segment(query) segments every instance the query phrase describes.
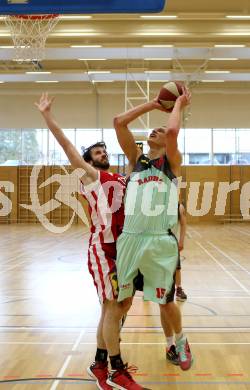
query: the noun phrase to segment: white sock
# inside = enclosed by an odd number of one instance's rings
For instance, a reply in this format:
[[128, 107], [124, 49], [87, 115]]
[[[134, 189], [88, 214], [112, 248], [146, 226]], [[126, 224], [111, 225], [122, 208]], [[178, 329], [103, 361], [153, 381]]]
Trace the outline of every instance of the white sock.
[[170, 336], [172, 337], [168, 337], [166, 338], [167, 344], [168, 349], [173, 345], [175, 344], [174, 340], [174, 336]]
[[176, 335], [176, 341], [177, 341], [184, 337], [183, 331], [179, 332], [181, 333], [176, 333], [175, 337]]

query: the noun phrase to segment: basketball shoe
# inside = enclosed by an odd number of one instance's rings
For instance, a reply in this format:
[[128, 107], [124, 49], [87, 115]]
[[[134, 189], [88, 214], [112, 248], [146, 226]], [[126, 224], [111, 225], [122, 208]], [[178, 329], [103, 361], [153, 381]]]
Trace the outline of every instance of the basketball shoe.
[[96, 380], [96, 384], [99, 389], [102, 390], [111, 390], [114, 388], [108, 384], [107, 385], [108, 373], [109, 375], [108, 368], [108, 363], [106, 362], [93, 362], [87, 369], [89, 376]]
[[179, 359], [178, 355], [176, 351], [176, 347], [177, 346], [173, 345], [168, 349], [166, 349], [166, 359], [171, 362], [171, 363], [175, 365], [179, 365]]
[[178, 340], [176, 340], [176, 351], [178, 355], [179, 360], [179, 364], [182, 370], [187, 370], [191, 367], [193, 360], [190, 348], [186, 337], [183, 336], [183, 337]]
[[130, 373], [130, 372], [134, 372], [138, 369], [135, 366], [129, 367], [126, 363], [123, 367], [115, 370], [111, 370], [111, 371], [108, 377], [107, 384], [109, 385], [113, 388], [123, 390], [143, 390], [143, 387], [136, 383], [132, 377]]
[[177, 287], [176, 292], [176, 300], [178, 301], [185, 302], [183, 301], [187, 300], [187, 296], [182, 288], [183, 287], [178, 286], [180, 287]]

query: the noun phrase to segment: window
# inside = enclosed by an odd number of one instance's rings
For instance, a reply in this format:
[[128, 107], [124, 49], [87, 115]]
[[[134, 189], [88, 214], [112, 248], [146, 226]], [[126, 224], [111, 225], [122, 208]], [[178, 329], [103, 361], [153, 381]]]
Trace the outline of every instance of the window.
[[47, 135], [48, 131], [45, 129], [4, 129], [0, 131], [0, 164], [9, 166], [43, 164], [46, 162], [47, 144]]
[[220, 164], [228, 164], [232, 163], [235, 159], [236, 148], [235, 147], [235, 137], [236, 133], [235, 129], [213, 129], [213, 143], [214, 163], [215, 165]]
[[3, 165], [20, 165], [21, 163], [22, 154], [21, 135], [21, 130], [3, 129], [0, 132], [0, 164]]
[[[183, 156], [183, 164], [204, 164], [208, 165], [231, 164], [250, 164], [250, 129], [181, 129], [178, 139], [178, 146]], [[0, 129], [0, 165], [18, 166], [19, 165], [35, 164], [44, 165], [69, 165], [68, 159], [62, 148], [56, 140], [52, 133], [46, 129]], [[64, 133], [82, 155], [82, 148], [103, 140], [107, 145], [111, 165], [117, 166], [123, 171], [127, 161], [118, 143], [114, 129], [64, 129]], [[138, 139], [146, 138], [147, 134], [147, 130], [133, 130]], [[142, 141], [145, 155], [148, 151], [148, 146], [146, 141]]]
[[106, 143], [109, 156], [109, 160], [111, 165], [117, 166], [121, 164], [121, 160], [118, 156], [124, 153], [123, 152], [119, 144], [117, 139], [115, 130], [113, 129], [103, 129], [103, 141]]
[[102, 141], [102, 130], [100, 129], [76, 129], [76, 142], [75, 144], [78, 151], [82, 156], [82, 148], [85, 148], [91, 146], [91, 145], [96, 143]]
[[185, 164], [198, 164], [211, 165], [212, 163], [211, 155], [212, 147], [211, 129], [185, 129]]
[[236, 163], [240, 165], [250, 164], [250, 129], [237, 129], [236, 134], [236, 146], [237, 150]]

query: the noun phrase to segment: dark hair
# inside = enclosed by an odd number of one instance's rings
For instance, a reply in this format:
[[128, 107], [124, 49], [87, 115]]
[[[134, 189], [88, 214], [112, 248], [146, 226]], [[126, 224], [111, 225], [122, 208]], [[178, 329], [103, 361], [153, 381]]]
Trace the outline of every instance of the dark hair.
[[106, 146], [105, 142], [98, 142], [92, 145], [87, 148], [81, 147], [83, 153], [82, 156], [85, 161], [88, 162], [92, 161], [92, 158], [91, 153], [92, 149], [96, 148], [97, 147], [101, 147], [105, 149], [106, 151]]

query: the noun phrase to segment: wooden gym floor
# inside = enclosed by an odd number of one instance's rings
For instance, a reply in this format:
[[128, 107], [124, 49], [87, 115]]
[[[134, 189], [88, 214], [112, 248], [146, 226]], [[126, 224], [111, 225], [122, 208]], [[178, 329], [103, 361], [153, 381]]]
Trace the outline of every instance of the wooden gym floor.
[[[95, 334], [99, 313], [99, 303], [87, 269], [86, 258], [88, 233], [79, 226], [74, 226], [69, 232], [59, 235], [54, 235], [45, 230], [39, 225], [0, 225], [1, 249], [0, 254], [0, 368], [0, 389], [73, 389], [94, 390], [97, 386], [86, 376], [85, 367], [92, 361], [95, 351]], [[125, 361], [138, 366], [137, 380], [145, 386], [154, 390], [169, 389], [179, 390], [183, 389], [190, 390], [196, 389], [237, 390], [250, 389], [250, 230], [248, 224], [189, 225], [183, 264], [183, 286], [188, 295], [188, 300], [181, 305], [184, 327], [190, 341], [195, 358], [195, 362], [191, 371], [185, 372], [165, 361], [165, 341], [160, 324], [157, 304], [143, 303], [141, 296], [136, 296], [122, 333], [122, 350]]]

